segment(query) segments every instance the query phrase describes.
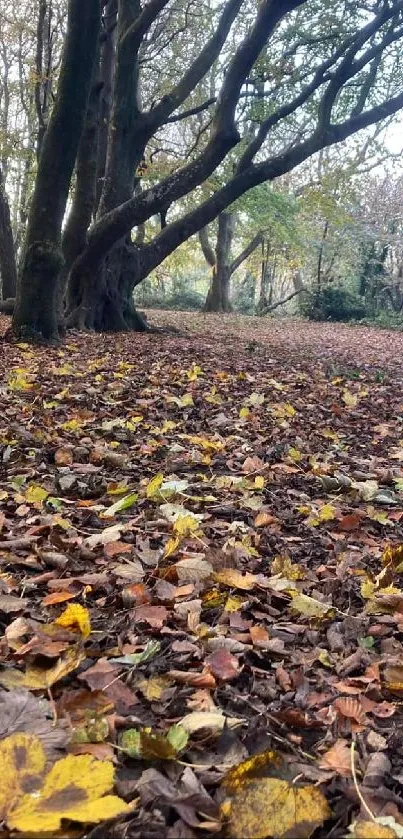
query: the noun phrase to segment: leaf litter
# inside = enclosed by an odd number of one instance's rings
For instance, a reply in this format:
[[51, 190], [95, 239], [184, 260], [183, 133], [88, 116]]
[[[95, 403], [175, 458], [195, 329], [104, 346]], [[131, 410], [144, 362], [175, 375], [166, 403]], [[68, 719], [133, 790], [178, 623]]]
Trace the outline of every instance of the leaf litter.
[[0, 803], [5, 830], [35, 836], [62, 829], [67, 836], [97, 836], [106, 828], [110, 837], [291, 837], [403, 836], [402, 696], [403, 692], [403, 483], [402, 336], [363, 327], [152, 313], [160, 324], [177, 321], [182, 335], [69, 335], [65, 345], [47, 350], [23, 344], [3, 344], [0, 435], [0, 761], [6, 782]]

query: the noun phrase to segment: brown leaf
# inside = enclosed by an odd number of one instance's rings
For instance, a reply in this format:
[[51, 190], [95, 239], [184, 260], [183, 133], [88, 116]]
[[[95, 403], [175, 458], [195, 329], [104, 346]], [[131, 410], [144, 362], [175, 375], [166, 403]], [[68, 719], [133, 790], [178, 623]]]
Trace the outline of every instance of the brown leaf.
[[351, 750], [346, 740], [342, 739], [338, 739], [330, 749], [323, 754], [319, 762], [320, 768], [329, 769], [344, 777], [349, 777], [352, 775], [351, 764]]
[[167, 675], [172, 681], [193, 686], [196, 687], [201, 688], [216, 689], [216, 681], [212, 673], [210, 672], [197, 673], [189, 671], [169, 670]]
[[60, 750], [66, 747], [70, 739], [70, 735], [66, 727], [58, 723], [56, 727], [52, 721], [52, 714], [49, 704], [45, 700], [40, 701], [25, 689], [16, 689], [8, 692], [0, 690], [0, 740], [17, 732], [26, 732], [36, 735], [41, 741], [43, 747], [49, 758], [54, 760], [60, 757]]
[[154, 628], [159, 629], [161, 628], [167, 619], [168, 613], [166, 607], [149, 605], [146, 604], [136, 607], [135, 612], [135, 619], [139, 622], [145, 622]]
[[73, 454], [71, 449], [64, 448], [60, 448], [55, 451], [54, 459], [55, 457], [55, 463], [59, 466], [70, 466], [73, 462]]
[[28, 604], [28, 600], [25, 598], [20, 598], [13, 595], [5, 594], [0, 594], [0, 611], [6, 614], [14, 613], [25, 610]]
[[102, 690], [114, 680], [121, 670], [117, 665], [112, 664], [105, 658], [100, 658], [96, 664], [86, 670], [82, 673], [78, 675], [78, 679], [86, 683], [92, 691], [97, 691]]
[[261, 649], [265, 649], [270, 639], [269, 633], [265, 627], [258, 625], [250, 627], [249, 631], [252, 641], [253, 645]]
[[227, 682], [232, 681], [238, 677], [239, 673], [239, 664], [238, 659], [225, 648], [218, 649], [207, 657], [206, 661], [214, 677], [220, 682]]

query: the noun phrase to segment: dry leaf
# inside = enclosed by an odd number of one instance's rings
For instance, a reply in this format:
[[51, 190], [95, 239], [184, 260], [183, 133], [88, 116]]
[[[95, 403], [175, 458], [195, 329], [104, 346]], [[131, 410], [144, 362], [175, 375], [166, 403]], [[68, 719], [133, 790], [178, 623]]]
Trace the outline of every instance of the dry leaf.
[[64, 748], [69, 741], [70, 736], [66, 728], [59, 725], [55, 726], [52, 722], [52, 714], [49, 703], [44, 700], [40, 701], [26, 690], [19, 689], [8, 691], [0, 691], [0, 740], [17, 732], [28, 732], [35, 735], [39, 738], [48, 757], [53, 759], [61, 754], [57, 750]]
[[74, 631], [78, 630], [83, 638], [84, 639], [88, 638], [91, 632], [91, 627], [89, 613], [87, 609], [79, 604], [69, 604], [61, 615], [54, 621], [54, 625], [60, 626]]
[[191, 713], [187, 715], [180, 720], [180, 725], [189, 735], [202, 729], [208, 729], [214, 731], [222, 731], [224, 727], [233, 728], [241, 725], [246, 721], [243, 719], [233, 718], [224, 716], [221, 712], [200, 711]]
[[173, 683], [167, 676], [161, 675], [163, 676], [153, 676], [148, 679], [143, 678], [138, 680], [136, 683], [135, 688], [140, 691], [147, 700], [151, 702], [162, 698], [164, 693]]
[[216, 689], [216, 681], [212, 673], [206, 671], [204, 672], [181, 671], [177, 670], [171, 670], [166, 674], [172, 681], [200, 688]]
[[179, 581], [187, 581], [198, 582], [202, 580], [207, 579], [213, 574], [213, 565], [202, 557], [195, 556], [183, 559], [175, 563], [175, 567]]
[[43, 668], [33, 665], [28, 665], [26, 669], [25, 673], [11, 668], [0, 673], [0, 684], [10, 689], [19, 687], [26, 688], [30, 690], [40, 690], [49, 688], [58, 681], [77, 668], [81, 662], [85, 659], [85, 653], [79, 645], [71, 647], [62, 654], [55, 664], [48, 668]]
[[[398, 839], [403, 836], [403, 831], [402, 826], [397, 824], [392, 817], [376, 818], [372, 821], [368, 820], [361, 820], [354, 823], [350, 828], [353, 839]], [[398, 833], [391, 824], [385, 823], [390, 821], [396, 825], [399, 829]]]
[[312, 618], [321, 618], [334, 616], [335, 611], [331, 605], [319, 601], [304, 594], [296, 594], [292, 593], [292, 597], [291, 608], [305, 617]]
[[229, 650], [224, 647], [218, 649], [209, 656], [206, 661], [214, 676], [218, 681], [225, 682], [232, 681], [238, 677], [239, 673], [239, 662], [237, 658], [229, 652]]
[[226, 568], [221, 571], [215, 572], [213, 576], [215, 581], [240, 590], [251, 590], [256, 586], [259, 580], [257, 576], [247, 572], [244, 574], [236, 569]]
[[0, 790], [0, 818], [6, 822], [9, 828], [31, 834], [57, 831], [64, 819], [85, 823], [96, 823], [129, 812], [130, 808], [123, 800], [113, 795], [106, 795], [113, 787], [114, 771], [110, 762], [96, 760], [90, 756], [69, 756], [57, 761], [45, 775], [46, 756], [39, 739], [34, 735], [18, 733], [0, 742], [0, 771], [3, 786]]
[[326, 800], [318, 788], [312, 785], [298, 786], [276, 777], [257, 777], [263, 768], [272, 765], [277, 775], [282, 762], [274, 752], [267, 752], [249, 759], [231, 770], [224, 779], [223, 787], [228, 796], [228, 804], [224, 803], [224, 814], [229, 816], [228, 833], [231, 839], [259, 839], [299, 837], [308, 839], [317, 827], [330, 817], [331, 812]]
[[333, 770], [344, 777], [348, 777], [352, 775], [351, 766], [351, 753], [350, 748], [346, 740], [342, 739], [338, 739], [331, 748], [322, 755], [319, 764], [320, 768]]

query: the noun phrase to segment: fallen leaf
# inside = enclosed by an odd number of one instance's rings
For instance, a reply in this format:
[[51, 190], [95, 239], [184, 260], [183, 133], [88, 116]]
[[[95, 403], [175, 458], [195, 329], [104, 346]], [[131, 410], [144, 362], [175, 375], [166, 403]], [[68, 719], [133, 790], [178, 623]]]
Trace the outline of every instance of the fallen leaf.
[[331, 605], [319, 601], [304, 594], [296, 594], [292, 593], [292, 597], [291, 608], [305, 617], [312, 618], [319, 618], [317, 619], [334, 616], [335, 611]]
[[202, 580], [207, 579], [213, 574], [213, 567], [210, 562], [201, 557], [189, 557], [175, 563], [175, 566], [179, 581], [188, 580], [186, 581], [198, 582]]
[[[40, 741], [35, 735], [19, 733], [14, 734], [0, 742], [0, 770], [3, 781], [0, 793], [0, 818], [5, 821], [10, 829], [31, 834], [57, 831], [64, 819], [85, 823], [95, 823], [130, 812], [131, 807], [115, 795], [106, 795], [113, 787], [114, 773], [112, 763], [105, 761], [98, 761], [90, 756], [68, 756], [56, 762], [45, 775], [46, 756]], [[28, 792], [24, 791], [29, 780]]]
[[232, 728], [242, 725], [245, 720], [236, 718], [227, 717], [219, 712], [202, 711], [191, 713], [180, 719], [180, 725], [189, 735], [204, 728], [212, 731], [222, 731], [225, 727]]
[[334, 771], [344, 777], [349, 777], [352, 775], [351, 766], [351, 750], [346, 740], [338, 738], [331, 748], [326, 751], [321, 757], [319, 764], [320, 768], [329, 769]]
[[7, 692], [0, 690], [0, 740], [17, 732], [24, 732], [36, 735], [40, 740], [48, 758], [54, 759], [61, 753], [57, 750], [65, 748], [70, 738], [68, 730], [60, 725], [54, 725], [52, 721], [52, 713], [49, 703], [44, 700], [40, 701], [25, 689], [15, 689]]
[[11, 668], [0, 673], [0, 684], [10, 689], [19, 687], [26, 688], [30, 690], [41, 690], [49, 688], [58, 681], [77, 668], [81, 662], [85, 659], [85, 654], [80, 646], [72, 646], [64, 652], [54, 665], [48, 668], [42, 668], [33, 664], [27, 666], [26, 671], [22, 672]]
[[27, 599], [17, 597], [13, 595], [4, 594], [0, 594], [0, 611], [6, 614], [14, 613], [25, 610], [28, 604]]
[[87, 609], [79, 604], [69, 604], [64, 611], [54, 622], [55, 625], [70, 629], [74, 631], [78, 630], [84, 639], [88, 638], [91, 632], [91, 627], [89, 613]]
[[242, 590], [252, 590], [257, 584], [259, 580], [257, 576], [247, 572], [244, 574], [236, 569], [226, 568], [221, 571], [217, 571], [213, 575], [214, 580], [219, 583], [226, 585], [232, 588], [236, 588]]
[[228, 805], [224, 807], [224, 814], [228, 816], [228, 834], [233, 839], [266, 839], [273, 837], [280, 839], [299, 836], [309, 838], [317, 827], [321, 825], [332, 814], [325, 798], [318, 788], [312, 785], [299, 786], [277, 777], [256, 777], [263, 767], [271, 763], [276, 771], [282, 766], [275, 753], [270, 752], [257, 755], [232, 769], [223, 779], [223, 788], [228, 797]]
[[207, 657], [206, 662], [217, 681], [226, 682], [232, 681], [238, 677], [239, 673], [239, 662], [237, 658], [229, 652], [229, 650], [223, 647], [223, 648], [217, 650]]
[[140, 622], [144, 621], [150, 626], [157, 629], [161, 629], [168, 616], [167, 609], [163, 606], [155, 606], [146, 604], [136, 607], [135, 612], [135, 617], [136, 621]]

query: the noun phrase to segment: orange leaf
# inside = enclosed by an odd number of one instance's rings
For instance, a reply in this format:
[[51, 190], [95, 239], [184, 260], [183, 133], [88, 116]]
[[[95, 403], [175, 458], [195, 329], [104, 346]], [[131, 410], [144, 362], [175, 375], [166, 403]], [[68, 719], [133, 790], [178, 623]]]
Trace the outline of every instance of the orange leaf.
[[49, 594], [43, 598], [42, 603], [45, 606], [49, 606], [61, 603], [72, 599], [77, 596], [76, 594], [65, 590], [61, 590]]
[[344, 777], [348, 777], [352, 775], [351, 766], [351, 759], [350, 748], [346, 740], [342, 739], [338, 739], [334, 744], [322, 757], [319, 763], [320, 768], [333, 770], [338, 774]]
[[166, 675], [173, 681], [183, 684], [187, 684], [195, 687], [213, 689], [216, 687], [216, 681], [212, 673], [206, 672], [198, 673], [194, 673], [186, 671], [170, 670]]

